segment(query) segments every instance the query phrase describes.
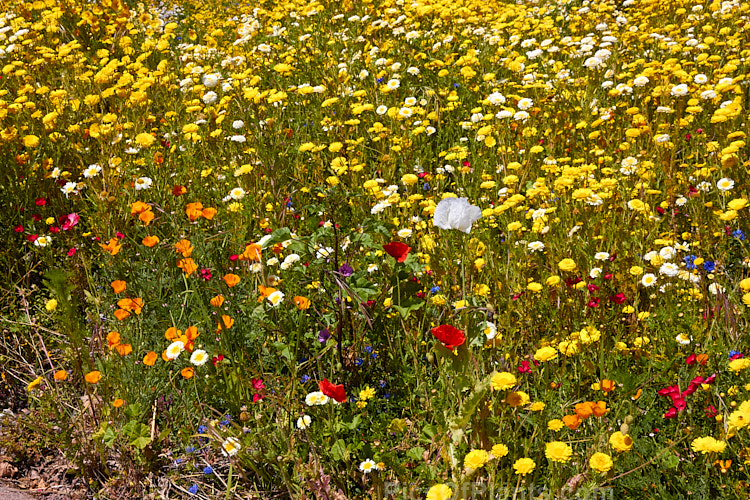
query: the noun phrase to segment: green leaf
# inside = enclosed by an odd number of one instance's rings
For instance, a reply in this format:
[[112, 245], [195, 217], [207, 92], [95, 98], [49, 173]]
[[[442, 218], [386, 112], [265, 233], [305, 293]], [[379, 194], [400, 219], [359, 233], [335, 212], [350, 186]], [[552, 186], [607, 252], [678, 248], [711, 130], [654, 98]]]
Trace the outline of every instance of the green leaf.
[[331, 452], [332, 456], [335, 460], [339, 460], [346, 461], [349, 457], [349, 453], [346, 445], [343, 439], [338, 439], [331, 448]]
[[292, 239], [291, 233], [289, 228], [279, 228], [271, 233], [271, 238], [266, 242], [265, 246], [270, 247], [276, 244], [285, 242]]
[[135, 427], [135, 431], [136, 435], [130, 444], [142, 451], [151, 441], [150, 436], [150, 432], [149, 427], [142, 423], [138, 423]]
[[425, 451], [425, 449], [421, 447], [415, 447], [407, 451], [406, 456], [411, 459], [417, 461], [421, 461], [423, 458], [423, 454]]
[[107, 427], [102, 438], [103, 444], [109, 448], [113, 447], [116, 437], [116, 433], [112, 427]]
[[401, 315], [405, 320], [411, 312], [418, 310], [423, 307], [425, 303], [422, 299], [414, 298], [410, 298], [408, 299], [402, 299], [400, 305], [393, 305], [394, 309], [398, 311]]
[[391, 422], [388, 428], [389, 432], [393, 432], [399, 434], [404, 433], [407, 427], [407, 424], [405, 419], [398, 418], [394, 418]]

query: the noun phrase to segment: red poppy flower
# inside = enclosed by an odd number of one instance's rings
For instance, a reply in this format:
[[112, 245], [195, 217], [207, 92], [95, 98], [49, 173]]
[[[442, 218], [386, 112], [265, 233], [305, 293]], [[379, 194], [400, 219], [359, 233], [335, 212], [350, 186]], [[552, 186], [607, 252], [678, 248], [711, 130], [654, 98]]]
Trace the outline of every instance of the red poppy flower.
[[323, 394], [332, 398], [338, 402], [341, 403], [345, 402], [347, 398], [345, 390], [343, 384], [335, 385], [331, 383], [327, 378], [319, 382], [319, 387]]
[[452, 350], [455, 347], [462, 345], [466, 339], [464, 332], [450, 325], [441, 325], [430, 330], [434, 337], [435, 337], [447, 348]]
[[408, 254], [411, 249], [409, 246], [401, 242], [393, 242], [383, 245], [383, 249], [399, 263], [403, 263], [406, 259]]

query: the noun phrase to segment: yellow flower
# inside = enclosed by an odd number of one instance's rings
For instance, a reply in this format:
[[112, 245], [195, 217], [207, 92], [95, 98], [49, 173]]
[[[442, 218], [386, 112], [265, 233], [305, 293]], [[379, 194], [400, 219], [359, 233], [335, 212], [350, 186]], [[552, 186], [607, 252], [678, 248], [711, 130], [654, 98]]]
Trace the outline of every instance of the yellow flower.
[[513, 465], [516, 474], [524, 476], [528, 474], [534, 470], [536, 466], [535, 462], [530, 458], [523, 457], [517, 460]]
[[633, 441], [630, 436], [619, 431], [617, 431], [610, 437], [609, 442], [610, 446], [618, 452], [626, 452], [631, 450], [633, 446]]
[[359, 399], [363, 401], [366, 401], [373, 398], [375, 395], [375, 390], [366, 385], [365, 389], [361, 390], [359, 393]]
[[538, 401], [531, 404], [529, 408], [531, 411], [538, 412], [543, 411], [546, 406], [547, 405], [543, 402]]
[[26, 389], [30, 392], [41, 384], [43, 377], [39, 376], [28, 384]]
[[510, 392], [506, 397], [506, 403], [513, 407], [518, 407], [523, 406], [529, 403], [530, 399], [529, 395], [522, 391], [517, 391], [515, 392]]
[[596, 452], [589, 460], [589, 466], [596, 471], [601, 473], [605, 473], [609, 471], [613, 466], [613, 461], [609, 455], [601, 452]]
[[500, 372], [492, 375], [491, 380], [491, 385], [494, 390], [505, 390], [510, 389], [515, 386], [517, 382], [517, 378], [512, 373], [506, 372]]
[[735, 359], [729, 362], [728, 368], [736, 374], [743, 370], [747, 369], [750, 365], [750, 358], [738, 358], [740, 359]]
[[45, 305], [45, 309], [49, 312], [50, 312], [54, 311], [57, 307], [59, 302], [55, 299], [51, 299], [47, 301]]
[[727, 442], [717, 440], [709, 436], [694, 439], [691, 444], [691, 449], [695, 452], [699, 452], [703, 454], [714, 453], [722, 453], [726, 447]]
[[545, 447], [545, 455], [548, 460], [552, 462], [565, 463], [569, 461], [572, 455], [573, 451], [571, 446], [561, 441], [552, 441], [554, 442], [547, 443]]
[[576, 270], [577, 266], [575, 262], [571, 259], [570, 258], [566, 258], [559, 262], [558, 267], [563, 271], [568, 272], [572, 272]]
[[478, 469], [484, 466], [489, 460], [489, 454], [484, 450], [473, 450], [467, 454], [464, 460], [464, 467], [468, 469]]
[[453, 496], [453, 492], [451, 488], [444, 484], [439, 484], [431, 487], [428, 491], [426, 497], [427, 500], [450, 500]]
[[549, 361], [557, 358], [558, 353], [556, 349], [552, 347], [548, 346], [547, 347], [543, 347], [537, 350], [535, 354], [534, 353], [534, 358], [536, 361], [543, 362]]
[[40, 141], [38, 137], [34, 135], [28, 135], [23, 138], [23, 143], [25, 147], [30, 148], [34, 148], [38, 146]]
[[138, 134], [135, 138], [135, 142], [140, 146], [146, 148], [151, 146], [156, 140], [151, 134], [143, 132]]
[[556, 432], [562, 429], [564, 425], [563, 421], [559, 419], [553, 419], [548, 422], [547, 427], [550, 430]]
[[509, 450], [507, 446], [501, 443], [497, 443], [499, 444], [494, 445], [491, 450], [491, 455], [495, 458], [501, 458], [506, 456], [509, 452]]

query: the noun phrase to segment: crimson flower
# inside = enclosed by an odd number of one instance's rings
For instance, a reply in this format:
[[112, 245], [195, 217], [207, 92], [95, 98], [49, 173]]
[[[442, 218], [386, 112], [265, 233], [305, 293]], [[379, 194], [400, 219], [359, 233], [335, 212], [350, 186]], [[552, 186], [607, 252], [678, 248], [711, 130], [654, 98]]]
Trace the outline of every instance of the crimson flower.
[[319, 387], [322, 393], [332, 398], [338, 402], [341, 403], [345, 402], [347, 398], [345, 390], [343, 384], [335, 385], [328, 380], [329, 379], [325, 379], [319, 382]]
[[466, 337], [464, 332], [450, 325], [441, 325], [431, 329], [432, 335], [436, 338], [448, 349], [452, 350], [452, 349], [461, 345], [466, 341]]
[[383, 249], [399, 263], [403, 263], [406, 259], [408, 254], [411, 249], [409, 246], [401, 242], [393, 242], [383, 245]]

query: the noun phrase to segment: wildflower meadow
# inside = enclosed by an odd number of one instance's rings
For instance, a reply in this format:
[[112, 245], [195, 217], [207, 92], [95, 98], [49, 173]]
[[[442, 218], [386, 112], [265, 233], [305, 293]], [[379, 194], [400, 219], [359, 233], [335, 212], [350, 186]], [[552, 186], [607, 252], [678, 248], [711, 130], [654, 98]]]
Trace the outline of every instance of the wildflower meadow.
[[0, 478], [53, 455], [64, 461], [65, 477], [84, 479], [80, 498], [468, 499], [473, 498], [747, 498], [750, 479], [750, 206], [747, 109], [750, 98], [750, 3], [739, 0], [340, 0], [181, 0], [8, 0], [0, 14], [0, 405]]

